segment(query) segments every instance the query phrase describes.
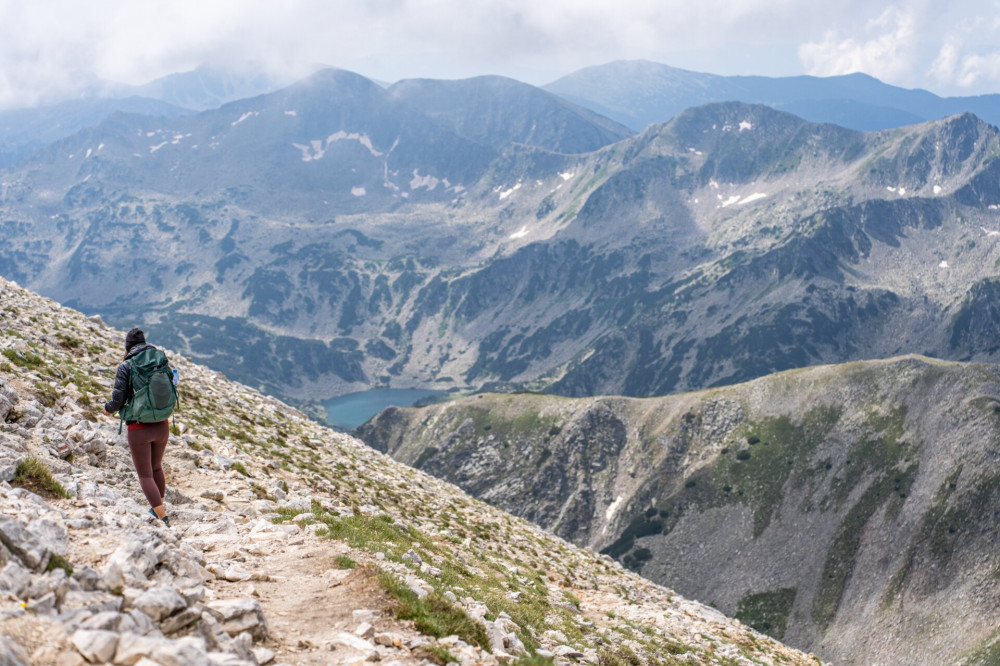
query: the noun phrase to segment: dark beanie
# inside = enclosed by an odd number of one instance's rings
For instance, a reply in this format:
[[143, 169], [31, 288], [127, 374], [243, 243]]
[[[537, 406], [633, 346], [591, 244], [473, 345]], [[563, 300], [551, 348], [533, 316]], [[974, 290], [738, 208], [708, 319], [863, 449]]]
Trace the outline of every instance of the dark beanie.
[[130, 351], [134, 346], [145, 343], [145, 337], [143, 331], [137, 327], [130, 330], [127, 334], [125, 340], [125, 348], [126, 352]]

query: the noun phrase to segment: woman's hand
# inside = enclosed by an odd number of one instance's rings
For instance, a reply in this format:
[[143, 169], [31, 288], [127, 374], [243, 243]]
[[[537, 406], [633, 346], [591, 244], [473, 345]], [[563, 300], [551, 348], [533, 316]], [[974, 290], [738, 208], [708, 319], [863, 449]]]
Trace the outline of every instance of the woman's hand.
[[105, 409], [104, 410], [104, 414], [108, 416], [112, 416], [113, 414]]

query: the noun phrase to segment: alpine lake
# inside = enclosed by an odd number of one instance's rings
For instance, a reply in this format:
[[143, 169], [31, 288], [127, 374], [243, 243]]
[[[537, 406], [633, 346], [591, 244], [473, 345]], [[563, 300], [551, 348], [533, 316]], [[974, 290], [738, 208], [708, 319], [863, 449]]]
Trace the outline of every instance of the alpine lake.
[[390, 406], [409, 407], [445, 394], [444, 392], [426, 389], [404, 389], [382, 388], [342, 395], [327, 400], [322, 403], [327, 415], [328, 422], [335, 427], [346, 430], [353, 430], [367, 421], [380, 411]]

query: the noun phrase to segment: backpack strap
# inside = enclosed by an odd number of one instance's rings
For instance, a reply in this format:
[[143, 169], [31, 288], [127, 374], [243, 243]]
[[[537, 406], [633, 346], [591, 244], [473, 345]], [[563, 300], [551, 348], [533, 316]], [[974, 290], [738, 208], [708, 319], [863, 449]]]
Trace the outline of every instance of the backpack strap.
[[[132, 379], [134, 372], [134, 366], [130, 363], [129, 367], [128, 388], [132, 390], [132, 395], [122, 406], [119, 410], [120, 419], [118, 433], [120, 435], [122, 431], [122, 426], [125, 419], [125, 412], [135, 398]], [[125, 360], [128, 362], [129, 358]]]

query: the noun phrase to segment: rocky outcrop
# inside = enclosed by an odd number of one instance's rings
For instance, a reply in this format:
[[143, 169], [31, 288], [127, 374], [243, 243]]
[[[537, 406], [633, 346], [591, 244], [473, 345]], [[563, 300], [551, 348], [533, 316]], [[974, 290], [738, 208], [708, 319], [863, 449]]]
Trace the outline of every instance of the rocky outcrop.
[[478, 497], [610, 556], [653, 580], [699, 598], [788, 643], [842, 663], [978, 663], [998, 629], [997, 540], [992, 506], [1000, 499], [1000, 472], [993, 447], [1000, 434], [1000, 371], [996, 366], [953, 363], [912, 356], [883, 361], [810, 368], [707, 391], [648, 399], [612, 398], [569, 399], [535, 394], [479, 395], [427, 407], [385, 410], [358, 431], [363, 440], [399, 459], [457, 484]]
[[494, 665], [528, 657], [560, 664], [687, 663], [716, 664], [816, 664], [812, 658], [621, 568], [613, 559], [575, 547], [535, 526], [479, 502], [449, 484], [402, 465], [346, 435], [323, 428], [291, 408], [167, 351], [181, 375], [180, 402], [165, 459], [169, 529], [149, 515], [116, 422], [100, 415], [124, 334], [0, 280], [0, 391], [6, 411], [0, 429], [0, 573], [0, 664], [354, 664], [358, 663]]

